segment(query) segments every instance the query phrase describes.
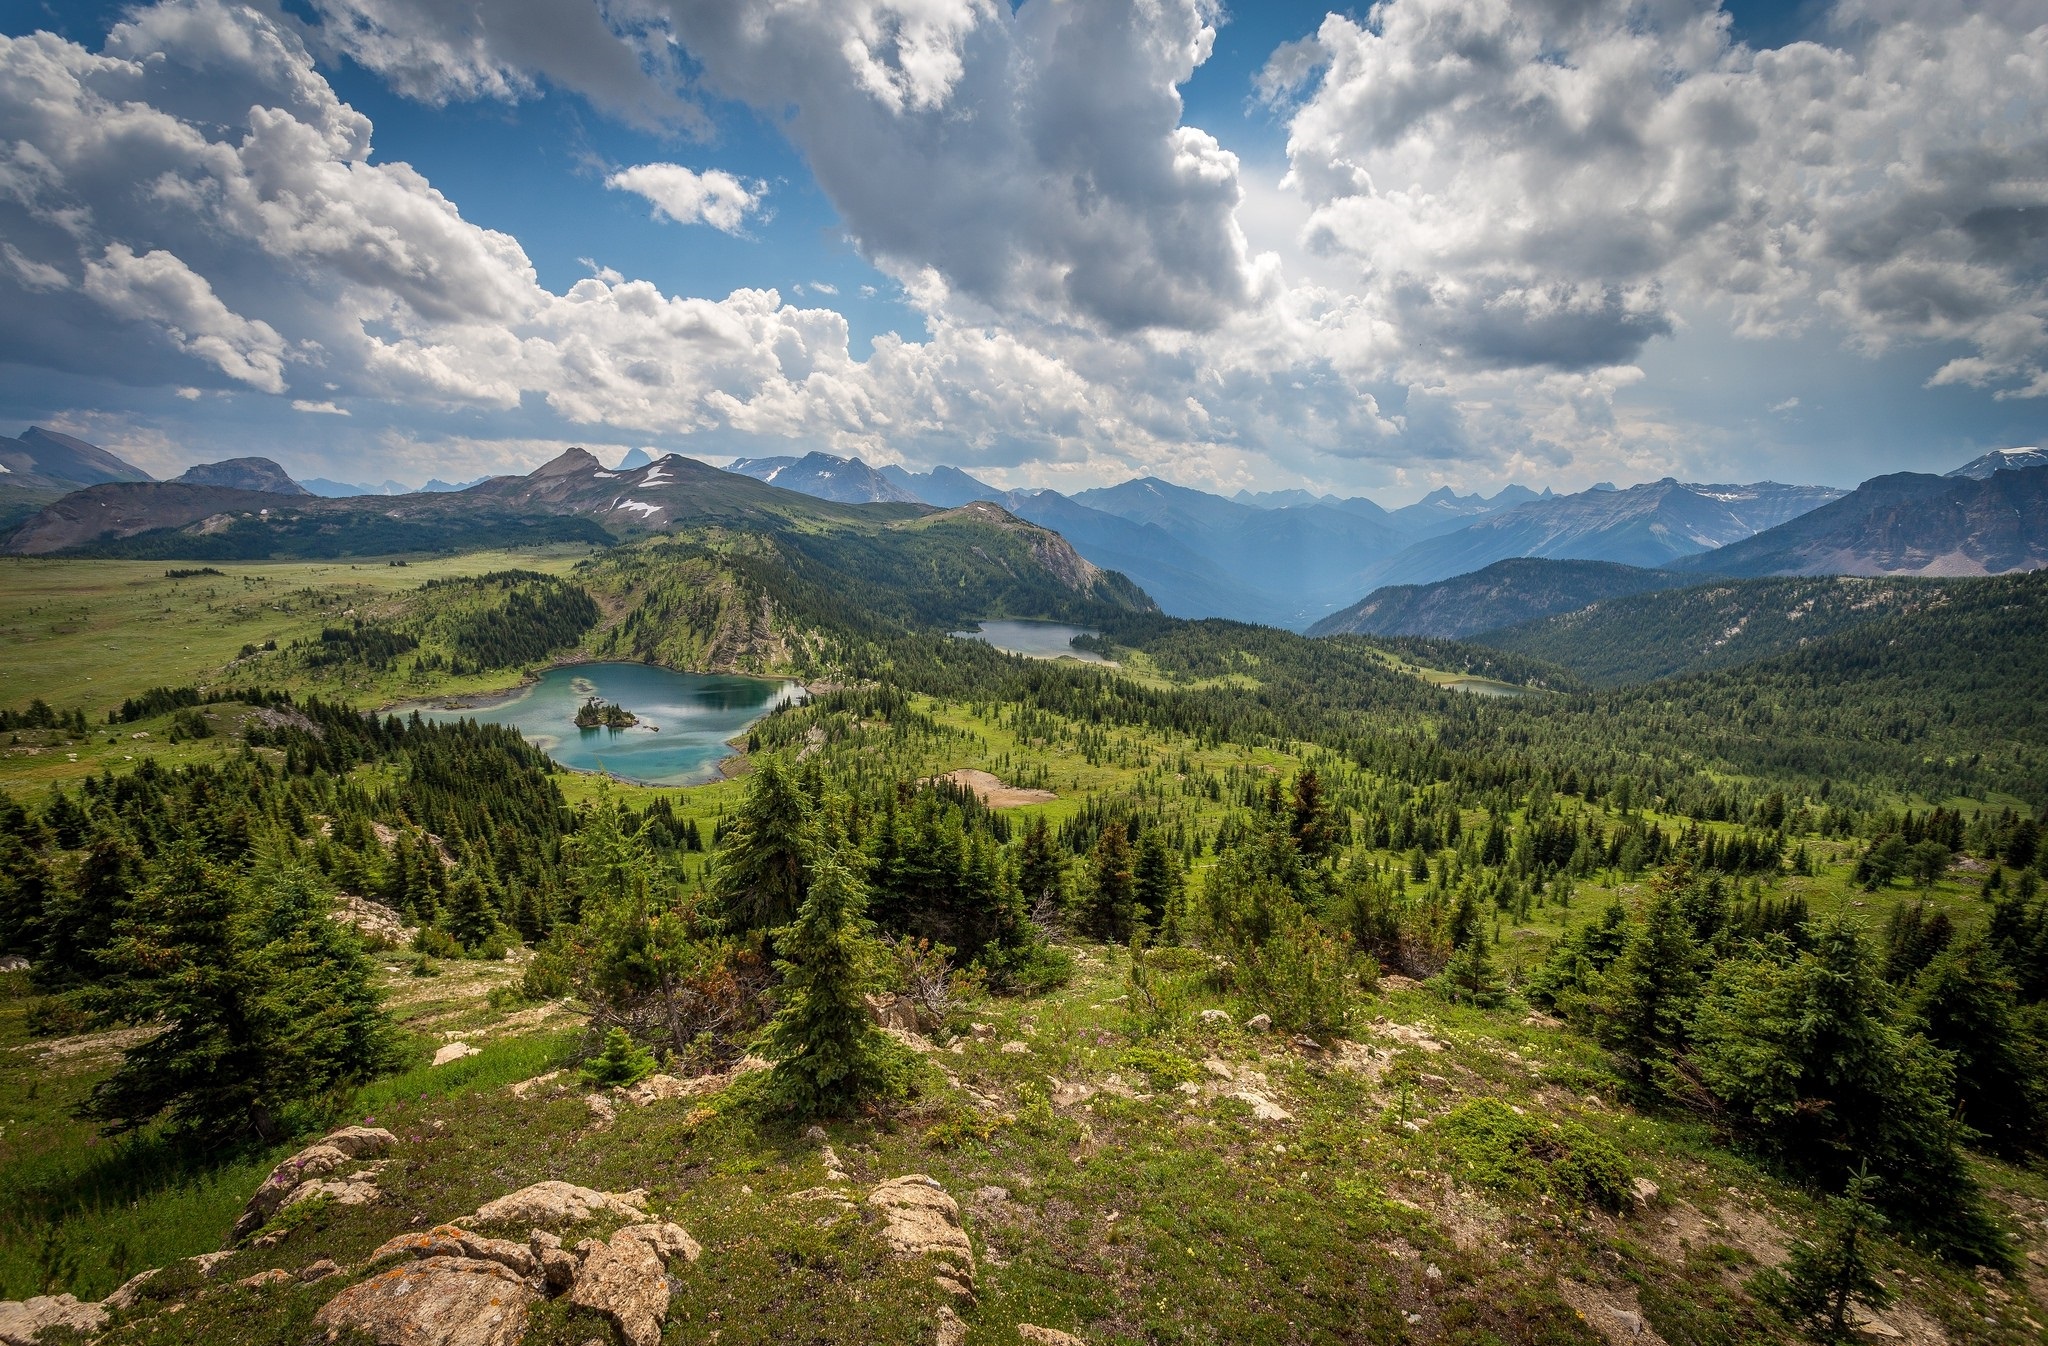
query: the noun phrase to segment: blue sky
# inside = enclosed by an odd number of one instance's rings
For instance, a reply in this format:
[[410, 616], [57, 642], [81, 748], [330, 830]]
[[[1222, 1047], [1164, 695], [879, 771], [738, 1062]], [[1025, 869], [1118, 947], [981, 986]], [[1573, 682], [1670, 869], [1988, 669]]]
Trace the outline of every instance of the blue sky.
[[[8, 48], [0, 88], [57, 78], [72, 101], [0, 102], [0, 140], [54, 149], [29, 190], [0, 205], [0, 299], [29, 319], [0, 342], [0, 429], [57, 423], [162, 471], [230, 453], [265, 452], [301, 476], [415, 480], [527, 468], [569, 444], [673, 448], [711, 458], [821, 449], [920, 467], [947, 460], [1006, 484], [1091, 485], [1148, 472], [1212, 488], [1311, 486], [1405, 501], [1433, 488], [1651, 479], [1858, 481], [1885, 470], [1943, 470], [1989, 447], [2040, 440], [2048, 350], [2042, 94], [1995, 87], [1994, 62], [2039, 59], [2048, 37], [2024, 5], [1858, 4], [1854, 24], [1823, 4], [1522, 5], [1509, 13], [1456, 0], [1396, 0], [1376, 11], [1163, 0], [1149, 19], [1112, 0], [1037, 0], [999, 11], [961, 2], [923, 32], [887, 0], [788, 6], [761, 33], [736, 33], [711, 0], [658, 0], [645, 26], [619, 31], [592, 14], [569, 36], [470, 26], [453, 0], [294, 0], [281, 10], [182, 0], [137, 7], [5, 2], [0, 34], [55, 34]], [[650, 197], [606, 180], [648, 164], [741, 193], [737, 225], [656, 217]], [[248, 108], [279, 110], [308, 161], [288, 173], [256, 152]], [[147, 153], [118, 136], [56, 154], [139, 104], [159, 123]], [[1839, 114], [1846, 80], [1891, 84], [1887, 105]], [[1493, 64], [1458, 55], [1480, 32]], [[94, 53], [138, 64], [88, 70]]]

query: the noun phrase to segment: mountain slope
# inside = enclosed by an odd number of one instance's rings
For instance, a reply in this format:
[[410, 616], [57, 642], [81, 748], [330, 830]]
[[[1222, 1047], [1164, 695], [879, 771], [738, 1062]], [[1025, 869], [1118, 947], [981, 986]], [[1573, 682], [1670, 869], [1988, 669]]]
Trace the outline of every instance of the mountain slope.
[[1457, 530], [1480, 518], [1535, 500], [1553, 498], [1547, 486], [1540, 494], [1518, 484], [1510, 484], [1491, 497], [1483, 497], [1476, 492], [1463, 496], [1456, 495], [1449, 487], [1440, 487], [1419, 501], [1389, 512], [1389, 516], [1396, 525], [1418, 540]]
[[1407, 537], [1385, 517], [1373, 518], [1325, 504], [1263, 509], [1148, 477], [1074, 495], [1075, 503], [1157, 527], [1235, 585], [1255, 595], [1252, 605], [1227, 613], [1235, 618], [1300, 628], [1357, 595], [1375, 566], [1400, 549]]
[[1945, 474], [1950, 477], [1966, 477], [1976, 479], [1988, 479], [1999, 470], [2013, 470], [2048, 466], [2048, 451], [2033, 447], [1995, 449]]
[[1572, 495], [1530, 501], [1480, 519], [1456, 531], [1415, 544], [1378, 567], [1372, 577], [1376, 584], [1422, 584], [1474, 571], [1509, 557], [1600, 560], [1647, 568], [1664, 567], [1679, 558], [1724, 547], [1838, 498], [1842, 493], [1832, 488], [1761, 483], [1753, 485], [1689, 485], [1669, 478], [1620, 490], [1591, 490]]
[[1691, 583], [1690, 576], [1599, 561], [1510, 558], [1469, 574], [1427, 584], [1382, 587], [1351, 607], [1323, 619], [1307, 630], [1313, 636], [1344, 634], [1407, 635], [1457, 639], [1555, 613], [1569, 612], [1606, 599]]
[[941, 465], [926, 473], [914, 473], [894, 464], [876, 469], [881, 476], [914, 498], [939, 507], [952, 508], [978, 500], [1000, 500], [1006, 493], [954, 467]]
[[841, 458], [815, 451], [800, 458], [780, 457], [735, 460], [725, 470], [822, 499], [851, 503], [885, 502], [922, 503], [920, 497], [900, 487], [859, 458]]
[[285, 495], [314, 495], [294, 480], [274, 461], [260, 457], [243, 457], [192, 466], [172, 481], [183, 484], [218, 487]]
[[1901, 473], [1871, 479], [1840, 500], [1720, 551], [1678, 563], [1677, 568], [1736, 576], [1842, 574], [1956, 576], [2002, 574], [2048, 566], [2048, 468], [1998, 471], [1988, 478]]
[[1557, 663], [1597, 686], [1614, 686], [1724, 668], [1776, 655], [1874, 621], [1924, 611], [1950, 601], [1956, 582], [1902, 578], [1790, 577], [1720, 581], [1691, 587], [1621, 595], [1572, 611], [1473, 636], [1476, 643]]
[[17, 439], [0, 438], [0, 464], [10, 475], [43, 479], [36, 483], [24, 481], [14, 484], [44, 486], [54, 485], [66, 488], [111, 482], [150, 481], [149, 475], [113, 454], [75, 437], [33, 426]]

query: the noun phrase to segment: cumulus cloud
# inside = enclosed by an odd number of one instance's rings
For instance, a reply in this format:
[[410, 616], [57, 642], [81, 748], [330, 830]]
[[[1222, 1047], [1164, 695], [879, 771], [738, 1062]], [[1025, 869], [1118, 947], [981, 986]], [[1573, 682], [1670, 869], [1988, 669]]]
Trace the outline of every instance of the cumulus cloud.
[[1899, 5], [1873, 25], [1859, 6], [1841, 6], [1842, 46], [1806, 42], [1758, 53], [1731, 40], [1727, 13], [1700, 0], [1532, 0], [1385, 0], [1361, 20], [1331, 14], [1311, 38], [1278, 51], [1263, 76], [1268, 97], [1291, 102], [1288, 183], [1312, 205], [1311, 246], [1357, 264], [1360, 294], [1414, 346], [1447, 366], [1589, 368], [1630, 362], [1649, 339], [1672, 332], [1676, 305], [1698, 300], [1750, 335], [1790, 334], [1830, 322], [1856, 347], [1875, 354], [1908, 342], [1962, 342], [1975, 349], [1936, 372], [1935, 380], [2031, 390], [2048, 355], [2048, 234], [2040, 225], [2048, 184], [2048, 29], [2017, 6]]
[[759, 210], [765, 191], [765, 184], [744, 182], [721, 169], [698, 172], [677, 164], [658, 162], [633, 166], [613, 172], [605, 178], [606, 187], [639, 195], [652, 204], [656, 218], [686, 225], [701, 222], [727, 233], [739, 233], [748, 215]]
[[216, 366], [224, 375], [265, 392], [282, 393], [285, 387], [283, 372], [284, 341], [269, 324], [233, 313], [217, 296], [208, 282], [174, 255], [158, 249], [139, 256], [122, 243], [109, 244], [101, 258], [86, 263], [83, 291], [119, 317], [156, 322], [175, 347]]

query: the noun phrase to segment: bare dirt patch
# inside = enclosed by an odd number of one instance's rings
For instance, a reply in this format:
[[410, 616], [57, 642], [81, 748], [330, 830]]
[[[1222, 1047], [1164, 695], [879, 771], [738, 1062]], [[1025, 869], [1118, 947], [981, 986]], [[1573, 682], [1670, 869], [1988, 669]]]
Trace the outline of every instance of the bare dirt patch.
[[960, 768], [935, 778], [971, 790], [986, 806], [1000, 808], [1052, 802], [1059, 797], [1050, 790], [1017, 788], [1007, 785], [992, 773], [976, 769]]

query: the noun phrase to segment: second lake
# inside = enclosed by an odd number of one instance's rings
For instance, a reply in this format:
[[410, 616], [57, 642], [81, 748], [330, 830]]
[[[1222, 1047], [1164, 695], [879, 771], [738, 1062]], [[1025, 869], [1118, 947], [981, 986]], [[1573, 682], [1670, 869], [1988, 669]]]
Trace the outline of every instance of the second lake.
[[[564, 767], [608, 774], [629, 782], [663, 786], [693, 785], [717, 779], [719, 762], [734, 753], [726, 741], [740, 734], [769, 711], [803, 698], [802, 688], [794, 682], [729, 675], [688, 673], [639, 663], [603, 662], [549, 668], [536, 682], [503, 696], [461, 699], [468, 705], [440, 699], [417, 707], [424, 718], [445, 721], [468, 719], [511, 726]], [[591, 696], [619, 705], [639, 718], [639, 725], [621, 730], [579, 730], [573, 722], [577, 709]]]

